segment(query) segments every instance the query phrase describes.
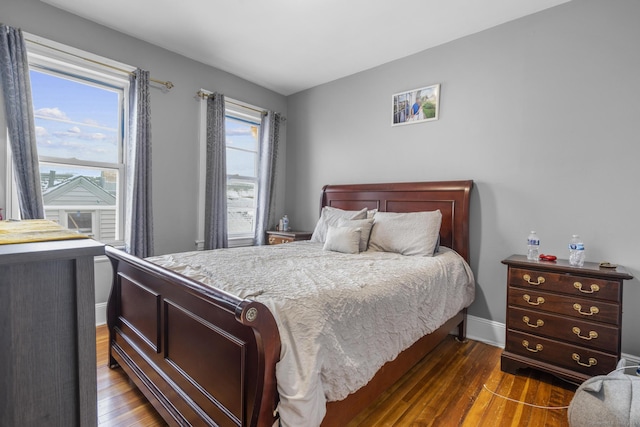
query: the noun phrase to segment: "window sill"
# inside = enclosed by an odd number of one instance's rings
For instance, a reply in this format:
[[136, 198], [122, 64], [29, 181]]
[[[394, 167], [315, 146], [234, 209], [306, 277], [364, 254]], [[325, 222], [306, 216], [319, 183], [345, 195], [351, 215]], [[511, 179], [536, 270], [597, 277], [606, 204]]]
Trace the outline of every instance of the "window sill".
[[[228, 241], [229, 248], [252, 246], [254, 245], [254, 239], [251, 237], [235, 237], [233, 238], [229, 238]], [[204, 250], [204, 240], [196, 240], [195, 243], [196, 250]]]

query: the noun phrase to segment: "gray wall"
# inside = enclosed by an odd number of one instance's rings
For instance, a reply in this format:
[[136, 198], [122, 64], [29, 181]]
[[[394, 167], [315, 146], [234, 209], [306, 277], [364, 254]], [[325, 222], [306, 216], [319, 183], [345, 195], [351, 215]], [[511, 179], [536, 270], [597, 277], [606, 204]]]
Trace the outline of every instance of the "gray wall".
[[[471, 211], [471, 262], [478, 284], [478, 294], [469, 314], [500, 322], [505, 322], [506, 267], [499, 262], [513, 253], [524, 253], [528, 232], [534, 228], [541, 238], [541, 252], [567, 257], [567, 244], [572, 234], [580, 234], [586, 243], [588, 261], [608, 261], [625, 265], [634, 276], [640, 276], [640, 233], [638, 184], [640, 180], [638, 133], [640, 119], [640, 25], [640, 3], [635, 0], [574, 0], [560, 6], [289, 97], [286, 208], [294, 227], [312, 230], [318, 215], [320, 189], [324, 184], [464, 179], [475, 180]], [[440, 120], [391, 128], [391, 94], [437, 83], [441, 83]], [[635, 327], [640, 323], [640, 286], [637, 279], [624, 283], [623, 352], [640, 356], [640, 338]]]
[[[153, 200], [156, 254], [194, 250], [197, 230], [196, 226], [199, 104], [196, 93], [200, 88], [223, 93], [232, 98], [287, 115], [287, 106], [285, 97], [232, 75], [120, 33], [52, 7], [37, 0], [1, 0], [0, 5], [0, 19], [5, 24], [21, 28], [26, 32], [134, 66], [149, 70], [152, 78], [172, 81], [176, 86], [166, 93], [156, 88], [151, 91], [151, 102], [153, 153]], [[283, 215], [285, 178], [284, 169], [284, 160], [286, 156], [286, 137], [281, 139], [279, 174], [276, 191], [278, 213]], [[97, 269], [96, 303], [106, 301], [109, 289], [109, 270], [102, 266]], [[0, 146], [0, 196], [4, 197], [4, 149]]]

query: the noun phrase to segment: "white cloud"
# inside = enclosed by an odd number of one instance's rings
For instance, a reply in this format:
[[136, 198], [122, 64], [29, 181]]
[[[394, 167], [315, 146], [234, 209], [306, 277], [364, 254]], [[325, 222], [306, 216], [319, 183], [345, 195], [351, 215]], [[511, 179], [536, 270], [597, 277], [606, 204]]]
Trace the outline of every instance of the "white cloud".
[[106, 135], [102, 133], [92, 133], [91, 135], [91, 139], [98, 140], [102, 140], [106, 139]]
[[77, 126], [73, 126], [67, 131], [71, 134], [79, 134], [81, 133], [81, 129], [78, 127]]
[[52, 108], [42, 108], [34, 111], [35, 115], [38, 116], [63, 120], [70, 120], [68, 116], [62, 111], [59, 108], [56, 107]]
[[48, 134], [48, 132], [46, 128], [41, 126], [36, 126], [35, 128], [36, 136], [39, 137], [47, 136]]

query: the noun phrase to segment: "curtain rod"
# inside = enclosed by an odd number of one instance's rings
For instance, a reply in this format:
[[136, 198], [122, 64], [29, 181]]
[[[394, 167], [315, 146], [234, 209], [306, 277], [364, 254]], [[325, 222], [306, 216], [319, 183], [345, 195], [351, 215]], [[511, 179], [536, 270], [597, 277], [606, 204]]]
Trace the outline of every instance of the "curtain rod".
[[[229, 103], [237, 106], [257, 112], [261, 114], [265, 114], [266, 112], [265, 110], [261, 110], [259, 109], [253, 108], [247, 105], [241, 104], [225, 98], [225, 103]], [[201, 90], [197, 91], [197, 96], [203, 99], [209, 98], [209, 94]]]
[[[69, 55], [76, 57], [83, 60], [109, 68], [130, 75], [134, 75], [134, 73], [130, 71], [108, 64], [95, 60], [91, 59], [72, 53], [35, 41], [24, 38], [27, 42], [35, 44], [41, 46]], [[172, 89], [175, 85], [170, 81], [163, 81], [152, 78], [149, 78], [149, 80], [159, 84], [165, 86], [166, 89]]]

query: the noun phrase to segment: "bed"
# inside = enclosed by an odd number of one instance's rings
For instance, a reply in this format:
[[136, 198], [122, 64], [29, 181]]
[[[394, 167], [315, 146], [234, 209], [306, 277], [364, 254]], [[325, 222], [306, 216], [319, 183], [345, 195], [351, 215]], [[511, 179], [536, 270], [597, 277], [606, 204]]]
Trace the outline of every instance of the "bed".
[[[109, 361], [111, 367], [120, 366], [170, 425], [268, 426], [278, 425], [282, 404], [276, 379], [282, 350], [290, 345], [289, 330], [283, 330], [281, 313], [274, 315], [271, 303], [260, 302], [260, 292], [248, 291], [247, 296], [219, 288], [205, 281], [188, 277], [186, 272], [158, 262], [140, 259], [113, 248], [106, 248], [114, 269], [114, 280], [108, 304], [107, 315], [110, 338]], [[469, 201], [473, 181], [341, 185], [329, 185], [322, 189], [321, 206], [345, 211], [398, 212], [398, 213], [440, 211], [439, 244], [445, 254], [450, 247], [465, 260], [469, 261]], [[458, 339], [463, 340], [466, 332], [465, 325], [467, 301], [430, 331], [380, 367], [366, 384], [342, 398], [324, 404], [322, 426], [344, 425], [396, 381], [457, 327]], [[301, 251], [324, 245], [301, 241], [298, 246], [255, 248], [247, 250]], [[285, 269], [271, 274], [275, 277], [292, 273]], [[373, 259], [370, 265], [386, 262]], [[349, 257], [340, 253], [330, 257]]]

